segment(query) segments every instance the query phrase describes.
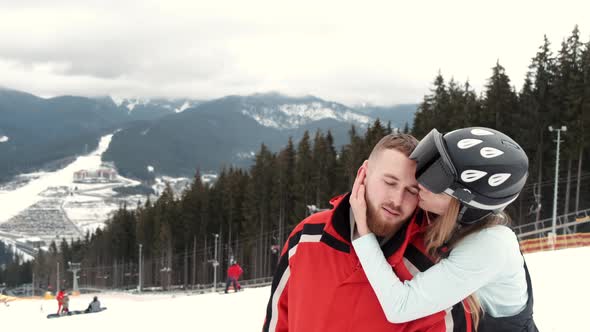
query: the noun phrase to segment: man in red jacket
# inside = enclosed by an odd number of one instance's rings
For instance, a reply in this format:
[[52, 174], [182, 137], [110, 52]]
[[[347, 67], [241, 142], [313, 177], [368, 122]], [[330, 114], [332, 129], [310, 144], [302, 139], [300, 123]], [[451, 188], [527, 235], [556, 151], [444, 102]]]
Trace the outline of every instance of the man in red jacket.
[[235, 260], [229, 268], [228, 267], [227, 275], [227, 279], [226, 284], [225, 293], [228, 293], [228, 291], [230, 284], [232, 284], [235, 292], [239, 291], [241, 287], [238, 282], [239, 277], [242, 275], [243, 271], [239, 264], [238, 264]]
[[[333, 209], [312, 215], [295, 227], [283, 248], [273, 281], [263, 331], [315, 332], [346, 331], [408, 332], [415, 331], [443, 332], [450, 331], [471, 331], [471, 320], [461, 304], [427, 317], [401, 324], [389, 323], [365, 275], [351, 242], [358, 235], [350, 207], [349, 193], [332, 199]], [[393, 134], [385, 137], [374, 147], [368, 161], [366, 182], [367, 222], [372, 232], [379, 236], [384, 255], [398, 276], [403, 280], [409, 280], [415, 274], [432, 266], [432, 260], [427, 256], [422, 240], [425, 223], [421, 212], [415, 212], [418, 201], [418, 185], [415, 178], [415, 162], [407, 158], [418, 143], [411, 135]]]

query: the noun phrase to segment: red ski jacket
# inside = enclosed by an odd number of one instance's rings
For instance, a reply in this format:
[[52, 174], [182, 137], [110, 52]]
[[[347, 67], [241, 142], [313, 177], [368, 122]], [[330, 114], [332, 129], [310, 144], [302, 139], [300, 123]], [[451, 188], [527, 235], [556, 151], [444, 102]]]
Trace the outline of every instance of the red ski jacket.
[[61, 303], [62, 305], [64, 297], [64, 293], [63, 291], [59, 291], [56, 297], [56, 299], [60, 305]]
[[227, 276], [231, 278], [233, 278], [237, 280], [242, 275], [243, 271], [239, 264], [232, 264], [228, 269]]
[[[351, 232], [349, 195], [342, 195], [331, 200], [334, 209], [315, 214], [302, 221], [292, 232], [284, 247], [273, 279], [263, 331], [318, 332], [343, 331], [402, 332], [421, 331], [435, 332], [452, 331], [471, 331], [471, 318], [460, 303], [449, 309], [414, 321], [398, 324], [389, 323], [367, 278], [351, 243]], [[434, 264], [427, 255], [423, 243], [423, 213], [419, 210], [395, 235], [382, 246], [383, 253], [401, 280], [411, 279], [413, 274], [427, 269]]]

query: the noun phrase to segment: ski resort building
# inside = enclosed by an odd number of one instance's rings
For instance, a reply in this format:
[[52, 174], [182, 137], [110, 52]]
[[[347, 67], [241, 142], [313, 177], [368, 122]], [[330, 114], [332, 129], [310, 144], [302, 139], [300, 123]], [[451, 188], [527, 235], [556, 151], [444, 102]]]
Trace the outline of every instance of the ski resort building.
[[79, 183], [92, 183], [113, 182], [117, 182], [117, 174], [116, 170], [109, 168], [102, 168], [95, 170], [80, 170], [74, 173], [74, 182]]

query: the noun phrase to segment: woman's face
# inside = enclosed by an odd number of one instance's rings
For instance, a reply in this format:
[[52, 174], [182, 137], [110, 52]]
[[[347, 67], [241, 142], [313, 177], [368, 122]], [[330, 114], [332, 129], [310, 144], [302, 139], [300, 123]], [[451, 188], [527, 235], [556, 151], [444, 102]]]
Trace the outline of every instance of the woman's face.
[[444, 193], [436, 194], [433, 193], [421, 185], [419, 185], [420, 192], [419, 193], [419, 201], [418, 206], [422, 209], [429, 212], [439, 215], [443, 215], [447, 210], [450, 204], [452, 197]]

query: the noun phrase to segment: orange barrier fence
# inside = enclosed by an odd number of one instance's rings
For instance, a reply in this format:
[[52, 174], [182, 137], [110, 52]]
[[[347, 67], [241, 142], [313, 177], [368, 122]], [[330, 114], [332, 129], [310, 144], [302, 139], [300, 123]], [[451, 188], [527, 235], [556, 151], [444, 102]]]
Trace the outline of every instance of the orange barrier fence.
[[555, 237], [548, 237], [524, 240], [520, 242], [520, 247], [523, 253], [531, 253], [540, 251], [553, 250], [586, 246], [590, 246], [590, 233], [576, 233], [578, 234], [559, 235]]

